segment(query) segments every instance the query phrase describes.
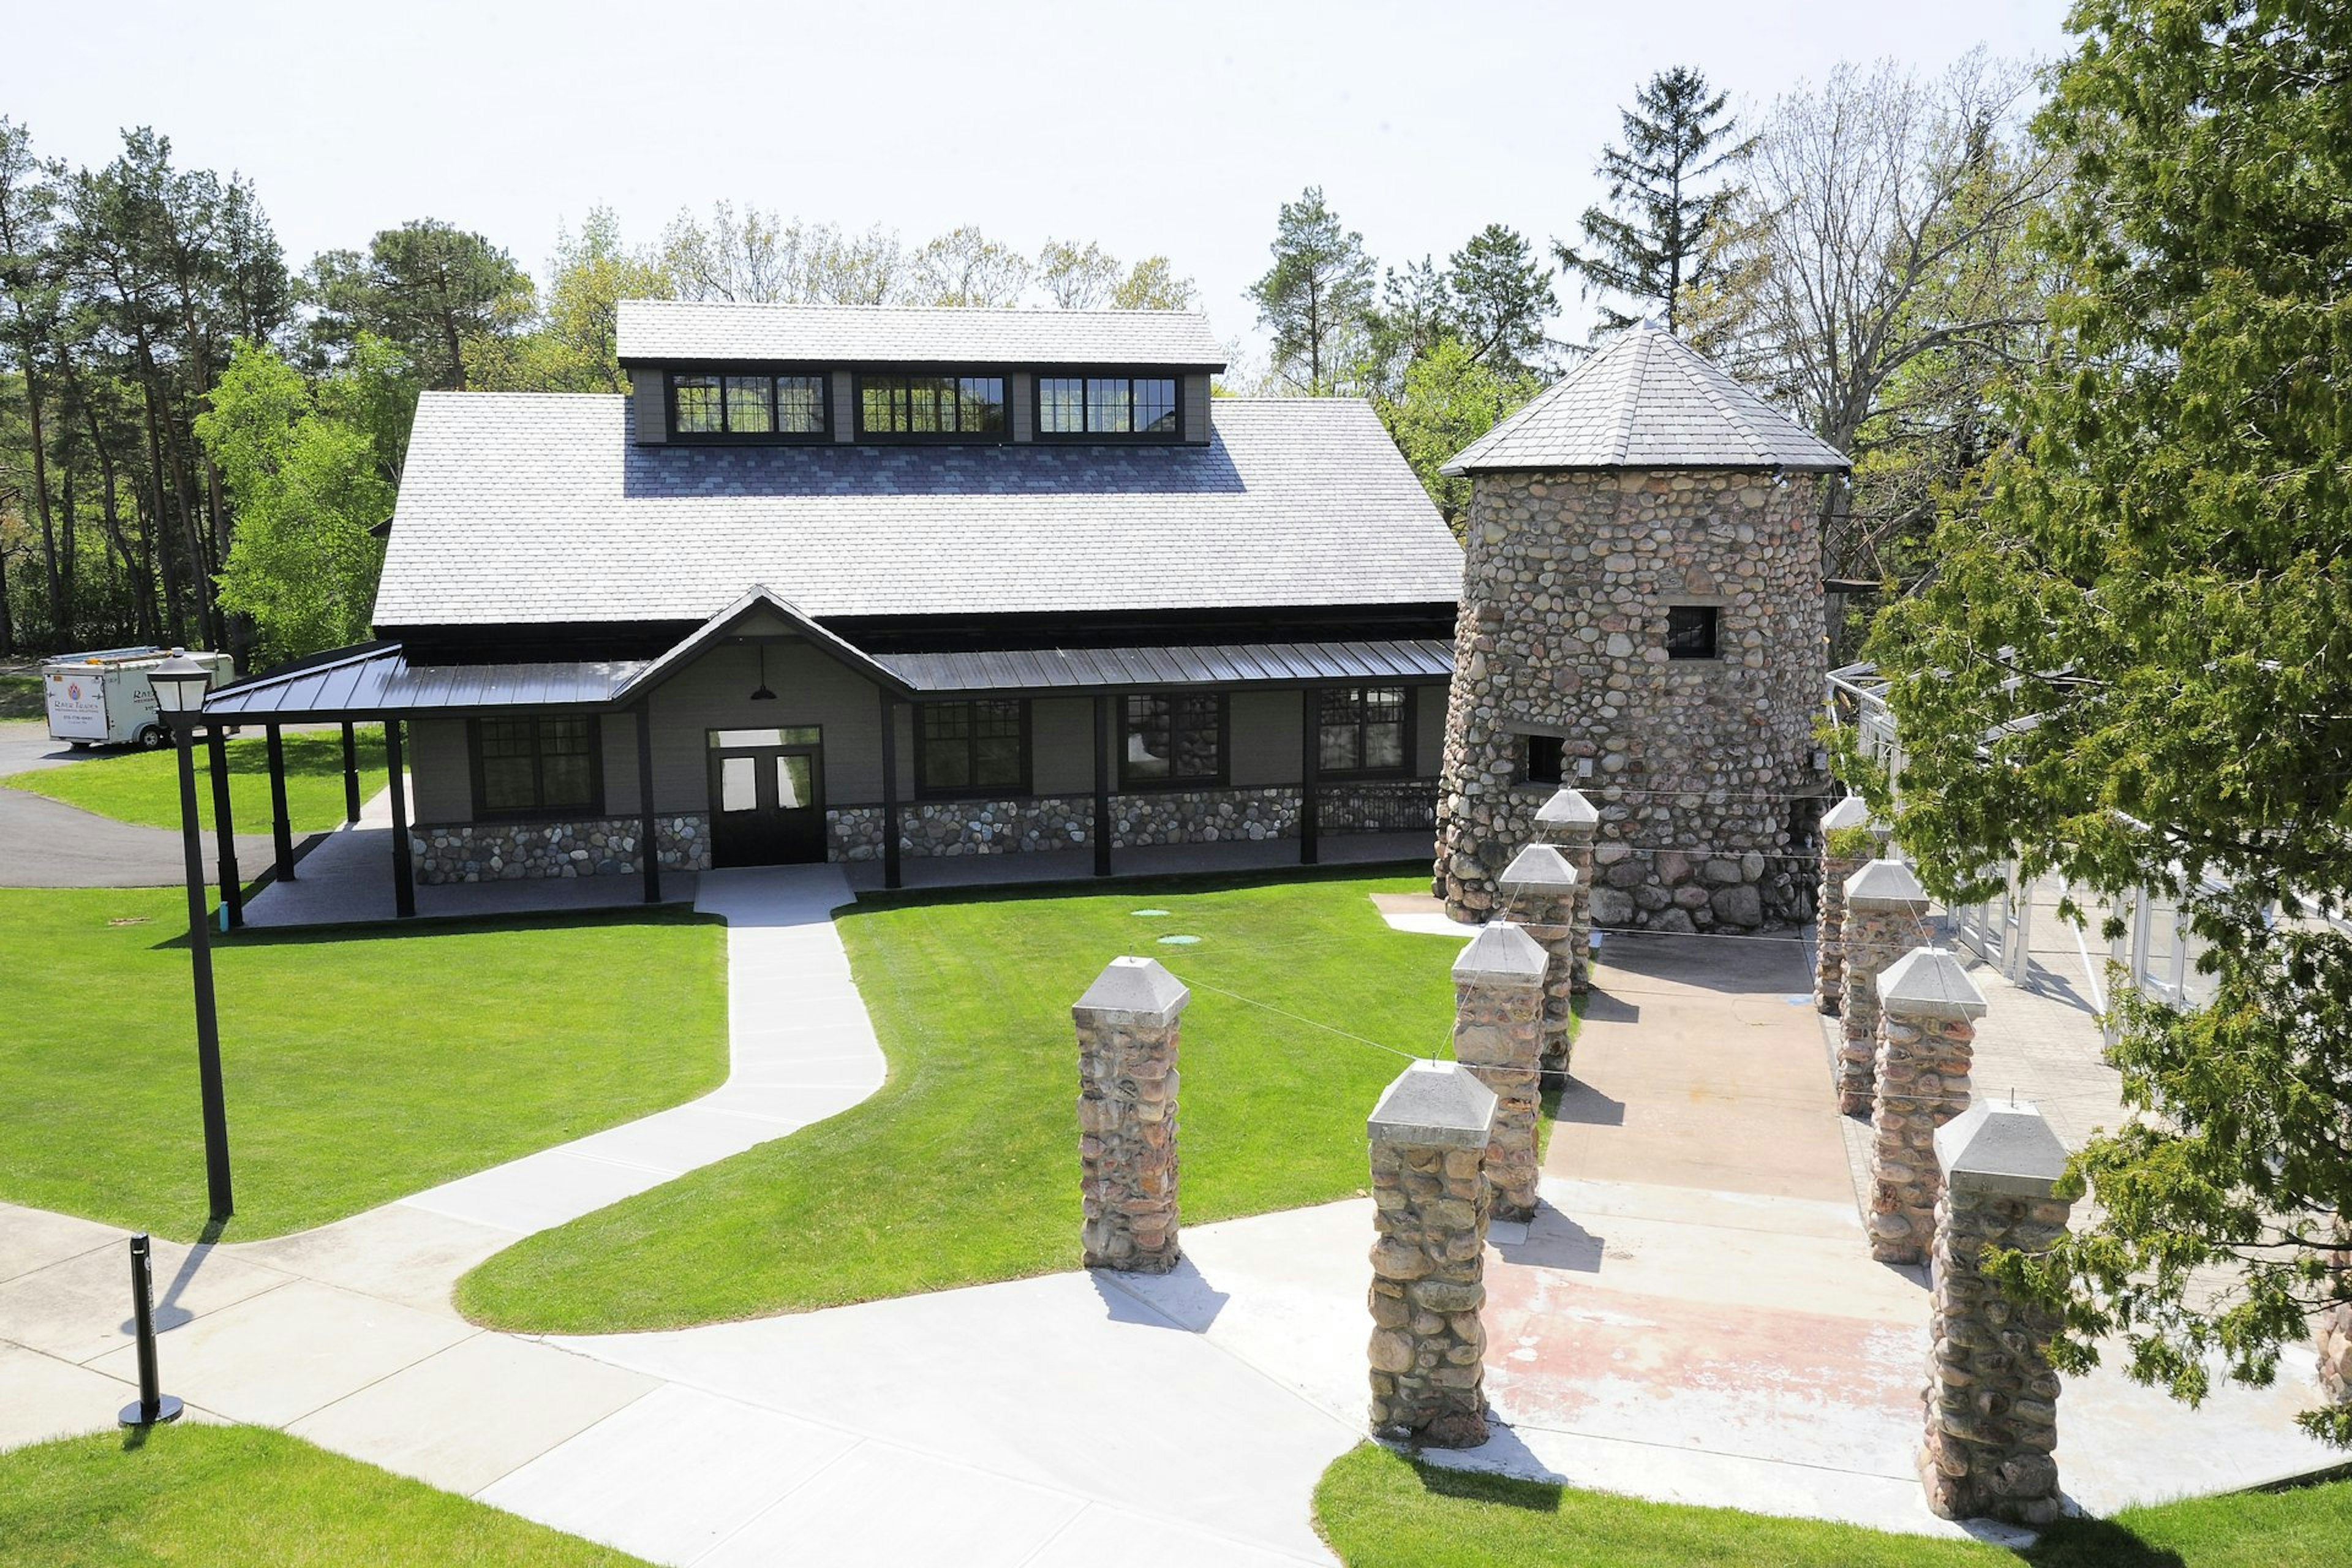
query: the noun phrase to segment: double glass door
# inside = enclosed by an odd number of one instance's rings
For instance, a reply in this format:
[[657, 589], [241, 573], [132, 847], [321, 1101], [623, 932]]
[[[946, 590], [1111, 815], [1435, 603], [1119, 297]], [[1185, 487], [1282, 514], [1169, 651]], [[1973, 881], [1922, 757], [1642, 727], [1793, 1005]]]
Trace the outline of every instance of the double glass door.
[[821, 732], [817, 726], [708, 731], [713, 864], [719, 867], [820, 862], [826, 858]]

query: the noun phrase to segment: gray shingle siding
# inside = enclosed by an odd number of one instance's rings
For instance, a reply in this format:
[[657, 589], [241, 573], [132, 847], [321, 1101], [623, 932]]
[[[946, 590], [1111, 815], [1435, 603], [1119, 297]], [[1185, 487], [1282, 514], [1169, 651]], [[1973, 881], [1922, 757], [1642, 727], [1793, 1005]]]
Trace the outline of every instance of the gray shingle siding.
[[1215, 400], [1206, 446], [637, 446], [631, 440], [635, 400], [619, 396], [428, 393], [421, 399], [374, 616], [378, 626], [630, 620], [700, 621], [761, 583], [815, 616], [1083, 612], [1452, 602], [1460, 592], [1461, 551], [1367, 403], [1338, 399]]
[[1664, 330], [1644, 325], [1631, 330], [1443, 466], [1444, 474], [1583, 468], [1785, 468], [1800, 471], [1835, 471], [1850, 467], [1847, 458]]
[[774, 305], [629, 300], [619, 303], [617, 354], [624, 363], [759, 361], [892, 363], [999, 363], [1007, 364], [1079, 363], [1223, 367], [1225, 356], [1204, 315], [1193, 312], [1143, 310], [1058, 310]]

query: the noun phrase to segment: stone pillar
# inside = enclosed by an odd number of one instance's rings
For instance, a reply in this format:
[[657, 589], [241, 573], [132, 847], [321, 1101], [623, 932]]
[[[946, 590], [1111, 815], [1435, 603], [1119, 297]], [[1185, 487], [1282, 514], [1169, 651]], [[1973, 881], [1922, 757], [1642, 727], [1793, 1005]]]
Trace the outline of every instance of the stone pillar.
[[2061, 1387], [2045, 1352], [2059, 1326], [2054, 1315], [2010, 1301], [1979, 1270], [1979, 1258], [1989, 1246], [2039, 1254], [2065, 1233], [2070, 1203], [2054, 1193], [2066, 1163], [2065, 1151], [2032, 1106], [1979, 1104], [1942, 1128], [1934, 1138], [1945, 1189], [1936, 1213], [1928, 1385], [1923, 1396], [1926, 1429], [1917, 1464], [1930, 1510], [1945, 1519], [1988, 1517], [2038, 1528], [2056, 1521], [2061, 1508], [2056, 1465], [2055, 1402]]
[[1454, 1045], [1456, 1060], [1475, 1073], [1498, 1100], [1486, 1161], [1496, 1217], [1512, 1221], [1529, 1220], [1536, 1211], [1538, 1186], [1537, 1131], [1540, 1064], [1545, 1043], [1544, 991], [1549, 958], [1542, 946], [1518, 926], [1499, 921], [1483, 927], [1453, 964], [1456, 1003]]
[[1549, 845], [1536, 844], [1522, 849], [1497, 879], [1507, 906], [1525, 932], [1545, 949], [1548, 957], [1544, 984], [1544, 1038], [1541, 1066], [1546, 1072], [1568, 1072], [1574, 1027], [1573, 997], [1584, 971], [1587, 936], [1576, 929], [1575, 911], [1580, 879], [1559, 851]]
[[1571, 920], [1572, 945], [1571, 991], [1581, 995], [1590, 990], [1591, 900], [1594, 868], [1594, 846], [1601, 817], [1598, 811], [1582, 793], [1572, 787], [1561, 787], [1536, 815], [1538, 838], [1554, 845], [1576, 875]]
[[1969, 1109], [1975, 1018], [1984, 1016], [1988, 1006], [1955, 956], [1937, 948], [1914, 948], [1878, 976], [1879, 1019], [1874, 1072], [1869, 1232], [1873, 1258], [1885, 1263], [1924, 1263], [1929, 1255], [1941, 1177], [1933, 1145], [1936, 1131]]
[[1866, 1115], [1872, 1110], [1878, 1011], [1876, 984], [1880, 972], [1921, 942], [1928, 900], [1913, 871], [1896, 859], [1873, 859], [1848, 879], [1843, 889], [1846, 910], [1843, 925], [1844, 1002], [1837, 1082], [1842, 1114]]
[[1824, 814], [1820, 824], [1823, 846], [1816, 926], [1816, 1005], [1824, 1016], [1838, 1016], [1843, 1005], [1844, 966], [1843, 959], [1844, 882], [1867, 862], [1882, 854], [1890, 833], [1885, 825], [1870, 817], [1866, 803], [1859, 795], [1849, 795]]
[[1079, 1051], [1083, 1224], [1084, 1266], [1164, 1274], [1179, 1261], [1178, 1116], [1180, 1017], [1189, 999], [1189, 990], [1152, 959], [1122, 956], [1112, 961], [1073, 1007]]
[[1490, 1196], [1484, 1167], [1497, 1101], [1474, 1074], [1454, 1062], [1415, 1061], [1387, 1088], [1369, 1120], [1370, 1158], [1378, 1237], [1371, 1250], [1370, 1425], [1375, 1436], [1435, 1447], [1473, 1447], [1487, 1438], [1483, 1387], [1483, 1269]]

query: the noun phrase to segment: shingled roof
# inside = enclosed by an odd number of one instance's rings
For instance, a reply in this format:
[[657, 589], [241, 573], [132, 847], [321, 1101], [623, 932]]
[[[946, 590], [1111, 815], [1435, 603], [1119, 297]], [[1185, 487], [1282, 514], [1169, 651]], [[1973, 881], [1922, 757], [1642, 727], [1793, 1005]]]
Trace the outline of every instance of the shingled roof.
[[637, 446], [631, 399], [607, 395], [428, 393], [420, 401], [374, 613], [379, 626], [703, 619], [761, 584], [814, 616], [955, 615], [1453, 603], [1459, 595], [1461, 551], [1368, 404], [1342, 399], [1215, 400], [1209, 444], [1195, 446]]
[[741, 362], [818, 362], [878, 363], [984, 363], [1003, 365], [1097, 364], [1223, 370], [1226, 357], [1202, 313], [1162, 310], [1086, 310], [776, 305], [627, 300], [619, 302], [616, 356], [624, 365]]
[[1630, 330], [1442, 467], [1442, 473], [1612, 468], [1734, 468], [1843, 471], [1850, 461], [1663, 328], [1646, 323]]

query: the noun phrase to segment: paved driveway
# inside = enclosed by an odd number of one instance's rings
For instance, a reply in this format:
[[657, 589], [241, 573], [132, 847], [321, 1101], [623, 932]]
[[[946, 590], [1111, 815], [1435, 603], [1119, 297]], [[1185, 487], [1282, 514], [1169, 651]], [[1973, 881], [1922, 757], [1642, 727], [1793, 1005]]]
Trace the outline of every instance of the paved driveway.
[[[174, 886], [182, 883], [184, 872], [181, 835], [173, 831], [121, 823], [23, 790], [0, 787], [0, 887], [46, 888]], [[116, 753], [76, 751], [48, 737], [44, 721], [0, 722], [0, 777]], [[269, 865], [275, 850], [269, 836], [237, 835], [239, 868], [248, 879]], [[213, 846], [208, 837], [205, 848], [209, 880]]]

